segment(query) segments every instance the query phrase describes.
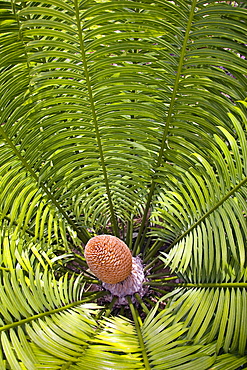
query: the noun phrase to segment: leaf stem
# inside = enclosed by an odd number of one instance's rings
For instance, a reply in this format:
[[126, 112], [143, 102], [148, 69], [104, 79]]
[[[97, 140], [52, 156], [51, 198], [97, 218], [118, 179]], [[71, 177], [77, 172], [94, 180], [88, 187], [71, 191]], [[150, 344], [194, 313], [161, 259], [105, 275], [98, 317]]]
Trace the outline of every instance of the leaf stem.
[[162, 242], [164, 241], [156, 240], [152, 247], [150, 248], [149, 253], [145, 256], [144, 260], [144, 264], [145, 263], [149, 260], [153, 258], [156, 254], [157, 252], [164, 243]]
[[[114, 306], [114, 305], [118, 298], [116, 297], [118, 296], [113, 296], [112, 300], [109, 305], [105, 311], [104, 317], [109, 317]], [[101, 312], [103, 316], [103, 309]]]
[[151, 369], [148, 358], [141, 330], [140, 323], [140, 318], [132, 302], [130, 297], [129, 296], [127, 297], [130, 309], [134, 320], [135, 326], [137, 333], [138, 338], [142, 353], [144, 363], [145, 367], [146, 370], [151, 370]]
[[[148, 271], [159, 259], [158, 255], [157, 257], [154, 258], [149, 264], [144, 267], [144, 271]], [[158, 270], [164, 266], [164, 264], [162, 264], [155, 267], [157, 267], [157, 271]]]
[[168, 276], [164, 277], [164, 273], [158, 273], [160, 274], [147, 275], [147, 278], [150, 279], [150, 278], [152, 279], [158, 277], [163, 277], [162, 281], [163, 280], [164, 281], [173, 280], [179, 278], [176, 276]]
[[149, 313], [149, 309], [148, 308], [144, 303], [141, 297], [138, 293], [135, 293], [134, 295], [136, 299], [141, 306], [143, 310], [145, 313], [146, 314], [148, 314]]
[[158, 286], [180, 287], [186, 287], [205, 288], [247, 288], [247, 283], [168, 283], [160, 281], [161, 282], [155, 281], [144, 282], [143, 285]]

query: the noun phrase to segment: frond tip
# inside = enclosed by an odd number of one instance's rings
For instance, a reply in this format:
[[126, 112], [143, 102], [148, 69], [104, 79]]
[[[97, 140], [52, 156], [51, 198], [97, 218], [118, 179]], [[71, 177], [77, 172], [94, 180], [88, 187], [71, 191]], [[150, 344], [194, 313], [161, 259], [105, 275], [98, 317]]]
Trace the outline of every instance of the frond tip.
[[102, 281], [109, 284], [115, 284], [120, 282], [126, 279], [130, 274], [132, 270], [132, 256], [130, 251], [127, 245], [117, 237], [109, 235], [100, 235], [94, 237], [90, 239], [85, 248], [85, 252], [84, 252], [87, 263], [92, 273]]

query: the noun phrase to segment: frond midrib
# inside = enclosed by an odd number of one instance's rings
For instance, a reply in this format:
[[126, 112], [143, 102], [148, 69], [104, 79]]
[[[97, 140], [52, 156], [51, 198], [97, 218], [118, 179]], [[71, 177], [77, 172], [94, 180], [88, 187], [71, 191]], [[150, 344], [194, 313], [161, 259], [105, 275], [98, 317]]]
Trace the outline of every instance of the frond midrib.
[[12, 328], [16, 327], [21, 326], [24, 324], [30, 323], [31, 321], [35, 320], [58, 313], [64, 311], [68, 310], [68, 309], [76, 307], [88, 302], [92, 302], [95, 299], [97, 299], [104, 296], [104, 295], [109, 294], [105, 291], [103, 292], [98, 292], [90, 296], [85, 298], [82, 300], [75, 301], [66, 305], [50, 310], [34, 315], [31, 316], [9, 324], [4, 325], [0, 327], [0, 332], [9, 330]]
[[22, 164], [24, 169], [28, 172], [36, 183], [38, 188], [41, 188], [44, 192], [48, 198], [63, 216], [66, 220], [77, 233], [78, 237], [80, 237], [83, 242], [85, 243], [89, 240], [89, 235], [87, 231], [83, 229], [81, 230], [80, 230], [70, 217], [67, 214], [63, 208], [54, 196], [43, 182], [39, 179], [38, 175], [34, 172], [32, 168], [25, 159], [22, 155], [18, 149], [8, 136], [6, 132], [4, 131], [3, 127], [0, 127], [0, 132], [2, 135], [5, 141], [9, 146]]
[[89, 99], [92, 112], [92, 116], [95, 129], [96, 138], [98, 146], [103, 173], [106, 190], [110, 210], [112, 225], [115, 235], [118, 236], [119, 234], [117, 222], [112, 198], [110, 188], [105, 160], [104, 156], [103, 147], [100, 134], [98, 122], [92, 88], [87, 64], [87, 60], [84, 45], [83, 36], [83, 31], [81, 25], [80, 15], [79, 8], [77, 0], [74, 0], [75, 11], [76, 15], [76, 20], [78, 29], [78, 33], [80, 46], [81, 55], [84, 68], [85, 77], [88, 90]]
[[193, 0], [193, 2], [191, 5], [190, 13], [185, 33], [178, 65], [178, 67], [172, 91], [171, 101], [170, 102], [165, 126], [161, 141], [161, 143], [155, 168], [154, 169], [154, 173], [149, 192], [143, 215], [143, 217], [133, 251], [134, 254], [139, 252], [138, 247], [139, 249], [139, 245], [145, 226], [147, 217], [154, 194], [156, 186], [156, 183], [154, 179], [158, 168], [160, 167], [164, 153], [167, 137], [171, 123], [173, 110], [178, 90], [181, 73], [183, 66], [187, 43], [188, 41], [194, 15], [194, 11], [196, 6], [196, 0]]

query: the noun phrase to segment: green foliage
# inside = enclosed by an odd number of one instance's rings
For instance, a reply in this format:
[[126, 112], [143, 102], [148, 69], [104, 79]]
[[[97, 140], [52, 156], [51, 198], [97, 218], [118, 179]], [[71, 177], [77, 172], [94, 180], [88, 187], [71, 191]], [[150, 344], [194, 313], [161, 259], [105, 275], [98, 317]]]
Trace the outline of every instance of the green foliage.
[[[235, 370], [247, 364], [246, 346], [247, 336], [247, 269], [246, 262], [247, 208], [246, 71], [246, 8], [244, 2], [214, 1], [147, 0], [139, 1], [48, 0], [32, 1], [2, 0], [0, 10], [1, 80], [0, 169], [0, 341], [1, 345], [0, 368], [16, 370], [55, 369], [141, 369]], [[98, 282], [86, 272], [87, 266], [80, 253], [91, 236], [102, 233], [111, 233], [124, 239], [135, 255], [140, 253], [146, 264], [149, 292], [145, 298], [136, 297], [139, 305], [129, 302], [129, 306], [116, 310], [102, 298], [109, 293], [92, 289], [90, 284]], [[176, 277], [172, 280], [165, 272], [167, 268]]]

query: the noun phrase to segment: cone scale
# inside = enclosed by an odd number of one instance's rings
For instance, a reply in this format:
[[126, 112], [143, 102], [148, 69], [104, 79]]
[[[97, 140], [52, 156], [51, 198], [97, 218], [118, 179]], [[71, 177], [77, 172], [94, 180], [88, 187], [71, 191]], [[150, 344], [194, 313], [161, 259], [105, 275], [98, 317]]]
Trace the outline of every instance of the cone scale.
[[132, 256], [130, 251], [127, 245], [117, 237], [109, 235], [100, 235], [94, 237], [90, 239], [85, 248], [85, 252], [84, 252], [87, 263], [92, 273], [102, 281], [109, 284], [115, 284], [120, 282], [126, 279], [130, 275], [132, 268]]

